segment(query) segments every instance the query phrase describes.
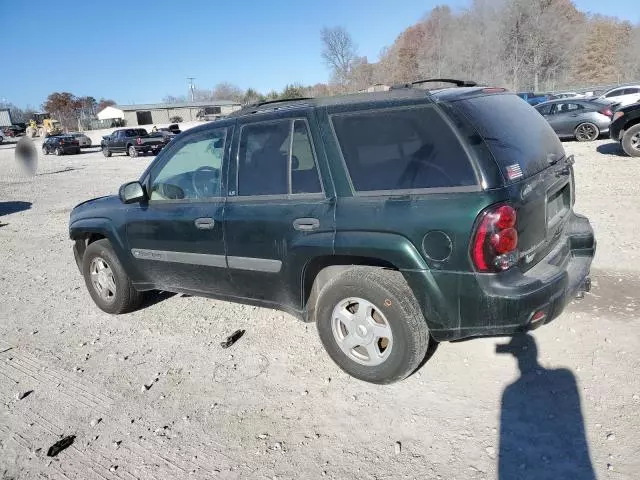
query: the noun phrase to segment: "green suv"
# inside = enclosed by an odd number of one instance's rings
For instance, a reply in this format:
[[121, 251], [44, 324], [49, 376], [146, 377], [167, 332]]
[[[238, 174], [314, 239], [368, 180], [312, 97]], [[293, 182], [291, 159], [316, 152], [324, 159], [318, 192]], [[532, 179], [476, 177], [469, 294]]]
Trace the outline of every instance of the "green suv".
[[248, 106], [232, 116], [181, 133], [161, 152], [137, 181], [124, 184], [117, 195], [82, 202], [71, 213], [70, 230], [76, 260], [93, 301], [106, 313], [124, 313], [139, 307], [143, 291], [161, 290], [209, 297], [283, 310], [305, 321], [315, 322], [326, 351], [343, 370], [365, 382], [390, 383], [407, 377], [426, 360], [429, 343], [488, 335], [510, 335], [543, 325], [559, 315], [570, 300], [590, 288], [589, 272], [596, 245], [588, 219], [574, 213], [573, 157], [568, 157], [549, 124], [530, 105], [503, 89], [469, 86], [425, 91], [410, 84], [382, 92], [265, 103]]

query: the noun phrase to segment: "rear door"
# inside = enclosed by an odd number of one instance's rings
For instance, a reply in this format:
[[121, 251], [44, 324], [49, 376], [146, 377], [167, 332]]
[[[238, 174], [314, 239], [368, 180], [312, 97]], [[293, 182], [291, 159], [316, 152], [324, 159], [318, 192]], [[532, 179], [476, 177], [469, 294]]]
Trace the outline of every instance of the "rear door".
[[574, 201], [572, 158], [567, 158], [561, 142], [550, 126], [534, 109], [520, 101], [515, 95], [507, 94], [481, 96], [453, 102], [455, 106], [472, 122], [492, 154], [504, 178], [502, 189], [505, 199], [514, 205], [519, 213], [517, 227], [519, 238], [520, 262], [523, 269], [530, 268], [548, 253], [561, 237]]
[[241, 296], [298, 310], [302, 308], [301, 290], [302, 274], [307, 260], [313, 255], [327, 255], [331, 253], [334, 230], [334, 203], [331, 185], [326, 175], [320, 176], [319, 155], [324, 155], [312, 112], [299, 110], [285, 115], [261, 115], [257, 118], [247, 117], [239, 120], [234, 142], [233, 160], [229, 170], [228, 196], [224, 216], [228, 263], [232, 280]]

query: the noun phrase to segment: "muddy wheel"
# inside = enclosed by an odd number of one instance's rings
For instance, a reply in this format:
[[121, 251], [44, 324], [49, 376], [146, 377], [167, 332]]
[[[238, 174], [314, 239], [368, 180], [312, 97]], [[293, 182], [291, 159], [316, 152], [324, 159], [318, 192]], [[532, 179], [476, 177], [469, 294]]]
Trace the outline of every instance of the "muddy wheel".
[[90, 244], [87, 248], [83, 257], [82, 268], [86, 286], [93, 300], [99, 308], [108, 313], [117, 314], [128, 312], [134, 310], [141, 304], [142, 294], [135, 289], [115, 253], [108, 239], [101, 239]]
[[317, 303], [316, 320], [320, 338], [327, 352], [340, 368], [358, 379], [373, 383], [386, 384], [402, 380], [416, 370], [426, 356], [429, 343], [428, 327], [413, 293], [400, 272], [373, 267], [353, 267], [332, 279], [320, 292]]

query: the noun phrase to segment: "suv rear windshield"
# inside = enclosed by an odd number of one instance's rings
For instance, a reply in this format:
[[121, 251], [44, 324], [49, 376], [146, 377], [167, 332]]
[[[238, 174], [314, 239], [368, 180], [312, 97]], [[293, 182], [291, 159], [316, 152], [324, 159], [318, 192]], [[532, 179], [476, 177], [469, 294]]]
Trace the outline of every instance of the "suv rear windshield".
[[408, 190], [432, 188], [476, 186], [477, 180], [467, 154], [452, 129], [432, 106], [422, 107], [398, 108], [333, 115], [332, 121], [353, 186], [356, 191], [369, 191]]
[[[454, 103], [471, 122], [483, 138], [501, 169], [505, 178], [510, 179], [509, 172], [521, 170], [522, 175], [511, 179], [516, 180], [534, 175], [548, 167], [550, 160], [559, 160], [566, 155], [558, 137], [545, 119], [532, 107], [514, 94], [494, 94], [457, 101]], [[512, 169], [519, 164], [519, 169]]]

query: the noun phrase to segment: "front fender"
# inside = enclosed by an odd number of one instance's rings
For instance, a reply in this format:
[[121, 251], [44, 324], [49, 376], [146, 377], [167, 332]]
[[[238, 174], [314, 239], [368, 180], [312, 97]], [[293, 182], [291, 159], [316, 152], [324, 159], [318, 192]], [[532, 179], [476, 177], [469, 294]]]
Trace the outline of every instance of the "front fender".
[[98, 235], [107, 238], [111, 244], [113, 249], [121, 263], [125, 271], [134, 282], [144, 281], [144, 277], [140, 273], [134, 264], [132, 258], [126, 249], [124, 226], [118, 229], [110, 219], [105, 217], [89, 217], [76, 220], [69, 224], [69, 235], [71, 239], [77, 242], [90, 238], [93, 235]]

